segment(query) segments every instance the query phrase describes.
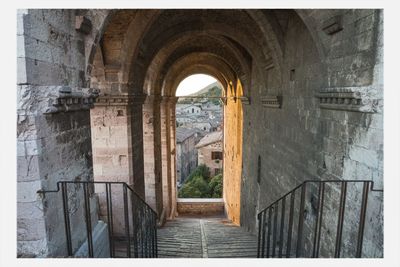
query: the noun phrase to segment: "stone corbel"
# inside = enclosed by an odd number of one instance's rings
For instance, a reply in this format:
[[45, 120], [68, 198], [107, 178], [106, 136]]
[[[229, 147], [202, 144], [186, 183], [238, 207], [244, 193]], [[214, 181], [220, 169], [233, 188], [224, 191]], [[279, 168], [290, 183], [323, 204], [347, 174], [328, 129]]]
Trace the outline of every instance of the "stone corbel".
[[342, 30], [343, 28], [342, 21], [342, 17], [341, 15], [337, 15], [327, 20], [323, 23], [322, 30], [328, 35], [332, 35]]
[[238, 98], [240, 99], [242, 104], [246, 105], [250, 105], [251, 103], [251, 102], [250, 98], [246, 96], [243, 96]]
[[54, 113], [74, 111], [83, 110], [87, 110], [93, 107], [97, 97], [98, 97], [98, 91], [94, 89], [90, 89], [84, 88], [78, 91], [78, 90], [73, 91], [70, 87], [66, 86], [62, 86], [58, 88], [58, 92], [54, 94], [51, 94], [49, 101], [49, 105], [44, 112], [44, 114], [50, 114]]
[[341, 110], [353, 111], [360, 112], [373, 113], [378, 112], [379, 108], [378, 101], [375, 97], [370, 94], [370, 88], [364, 87], [347, 87], [343, 88], [326, 88], [320, 91], [316, 96], [319, 100], [320, 108], [324, 109]]
[[263, 106], [265, 107], [272, 108], [281, 108], [282, 98], [283, 97], [279, 96], [267, 95], [269, 96], [265, 96], [261, 97], [261, 101]]

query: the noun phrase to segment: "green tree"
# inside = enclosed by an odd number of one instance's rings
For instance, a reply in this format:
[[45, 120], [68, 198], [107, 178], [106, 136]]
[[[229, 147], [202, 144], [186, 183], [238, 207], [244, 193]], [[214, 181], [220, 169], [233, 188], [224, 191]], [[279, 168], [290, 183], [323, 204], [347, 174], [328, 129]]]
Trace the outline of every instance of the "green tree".
[[194, 177], [199, 176], [203, 177], [206, 181], [208, 181], [210, 177], [210, 171], [208, 167], [204, 164], [201, 164], [189, 175], [185, 181], [185, 183], [188, 182], [194, 178]]
[[178, 193], [178, 197], [185, 198], [208, 198], [211, 196], [210, 191], [209, 185], [208, 184], [202, 176], [198, 175], [193, 177], [190, 180], [186, 181]]
[[210, 193], [211, 197], [214, 198], [221, 198], [222, 196], [223, 182], [223, 178], [222, 174], [218, 174], [211, 179], [209, 183]]

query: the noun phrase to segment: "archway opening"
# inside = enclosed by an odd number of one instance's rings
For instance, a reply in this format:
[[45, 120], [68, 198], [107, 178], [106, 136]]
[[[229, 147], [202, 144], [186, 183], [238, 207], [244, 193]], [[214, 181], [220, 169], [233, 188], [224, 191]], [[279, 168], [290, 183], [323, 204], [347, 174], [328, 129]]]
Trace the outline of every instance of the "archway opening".
[[[177, 198], [178, 212], [189, 213], [199, 213], [203, 214], [218, 213], [223, 214], [224, 206], [222, 195], [223, 191], [223, 94], [224, 90], [219, 81], [210, 75], [202, 74], [193, 74], [183, 79], [179, 84], [176, 91], [176, 95], [178, 98], [175, 111], [176, 127], [176, 174]], [[201, 201], [199, 205], [193, 205], [192, 201]]]

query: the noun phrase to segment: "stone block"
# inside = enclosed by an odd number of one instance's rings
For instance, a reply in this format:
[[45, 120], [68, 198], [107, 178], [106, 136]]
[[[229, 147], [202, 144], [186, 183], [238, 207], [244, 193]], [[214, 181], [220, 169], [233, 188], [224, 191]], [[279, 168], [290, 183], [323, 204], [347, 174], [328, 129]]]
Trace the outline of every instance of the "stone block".
[[17, 181], [20, 182], [26, 182], [31, 181], [40, 180], [39, 166], [39, 162], [38, 157], [37, 155], [33, 156], [18, 156], [17, 159]]
[[47, 239], [43, 238], [39, 240], [25, 241], [26, 240], [17, 241], [17, 256], [20, 257], [46, 257], [48, 254], [48, 250]]
[[371, 150], [356, 146], [351, 146], [349, 150], [349, 155], [350, 159], [354, 160], [360, 163], [364, 164], [369, 167], [376, 169], [378, 168], [380, 159], [377, 152], [373, 150]]
[[43, 218], [18, 218], [17, 221], [17, 240], [20, 241], [34, 241], [46, 238], [46, 227]]

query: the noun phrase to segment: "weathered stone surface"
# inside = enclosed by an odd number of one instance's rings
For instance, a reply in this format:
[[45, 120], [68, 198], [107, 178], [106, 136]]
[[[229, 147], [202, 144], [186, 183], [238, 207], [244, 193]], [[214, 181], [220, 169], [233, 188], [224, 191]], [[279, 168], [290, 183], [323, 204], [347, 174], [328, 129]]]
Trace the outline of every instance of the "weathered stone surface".
[[[40, 218], [40, 211], [31, 206], [42, 201], [46, 239], [40, 237], [41, 230], [28, 221], [20, 220], [18, 254], [48, 256], [65, 255], [65, 244], [60, 199], [49, 194], [42, 200], [36, 195], [36, 189], [53, 189], [59, 180], [93, 180], [93, 175], [99, 180], [119, 180], [129, 182], [164, 218], [176, 216], [176, 190], [174, 110], [174, 94], [179, 81], [194, 73], [204, 73], [215, 76], [225, 88], [224, 193], [225, 209], [231, 221], [254, 233], [257, 229], [256, 213], [306, 179], [372, 179], [378, 188], [383, 185], [383, 10], [132, 10], [80, 10], [35, 10], [19, 10], [17, 17], [18, 25], [17, 134], [19, 220], [28, 214]], [[372, 196], [365, 233], [363, 257], [383, 257], [382, 196]], [[324, 218], [323, 232], [327, 233], [321, 243], [327, 256], [334, 240], [337, 205], [332, 202], [332, 207]], [[350, 255], [350, 239], [354, 239], [353, 226], [357, 224], [358, 208], [349, 208], [345, 226], [344, 255]], [[83, 210], [77, 208], [72, 223], [76, 226], [74, 250], [78, 249], [84, 240], [84, 227], [79, 220]], [[274, 97], [271, 104], [276, 108], [263, 108], [264, 96], [280, 96], [284, 102]], [[162, 102], [143, 103], [145, 94], [164, 97]], [[347, 204], [360, 199], [360, 190], [354, 187]], [[95, 90], [81, 88], [101, 89], [102, 97], [97, 100], [95, 109], [88, 111], [94, 102]], [[327, 199], [332, 201], [338, 198], [338, 190], [332, 188]], [[307, 214], [306, 233], [310, 232], [313, 216]], [[243, 95], [253, 101], [242, 109]], [[37, 240], [27, 240], [30, 227]], [[306, 249], [310, 248], [311, 236], [306, 234]], [[80, 194], [76, 193], [74, 203], [78, 206]], [[84, 18], [91, 21], [90, 31]]]

